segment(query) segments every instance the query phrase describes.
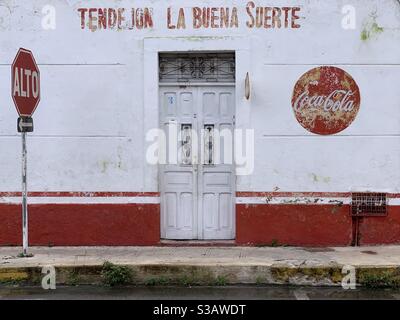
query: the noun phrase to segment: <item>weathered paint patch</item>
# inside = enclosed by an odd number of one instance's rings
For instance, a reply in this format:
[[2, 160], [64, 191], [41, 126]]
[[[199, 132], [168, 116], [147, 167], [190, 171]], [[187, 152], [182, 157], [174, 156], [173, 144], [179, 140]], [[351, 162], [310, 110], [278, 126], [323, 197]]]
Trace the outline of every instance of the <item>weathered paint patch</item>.
[[377, 21], [376, 20], [376, 14], [372, 14], [369, 19], [369, 20], [364, 23], [363, 26], [360, 37], [362, 41], [367, 41], [373, 38], [375, 38], [380, 34], [384, 32], [384, 28], [378, 25]]
[[366, 41], [370, 39], [370, 37], [378, 34], [383, 32], [384, 30], [384, 28], [380, 27], [375, 21], [373, 24], [369, 26], [365, 26], [362, 31], [361, 36], [361, 40]]

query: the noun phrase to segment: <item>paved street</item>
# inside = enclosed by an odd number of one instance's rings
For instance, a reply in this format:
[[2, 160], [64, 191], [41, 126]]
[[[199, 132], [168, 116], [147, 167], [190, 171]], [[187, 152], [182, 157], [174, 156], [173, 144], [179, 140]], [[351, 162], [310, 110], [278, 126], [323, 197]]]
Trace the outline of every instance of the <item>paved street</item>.
[[238, 286], [216, 287], [128, 287], [116, 288], [89, 286], [79, 286], [77, 287], [59, 287], [55, 290], [47, 291], [37, 287], [0, 287], [0, 299], [15, 300], [15, 299], [42, 300], [60, 300], [79, 299], [83, 300], [94, 299], [98, 300], [105, 299], [142, 300], [142, 299], [151, 300], [182, 300], [186, 299], [193, 300], [251, 300], [255, 299], [260, 300], [323, 300], [346, 299], [381, 299], [400, 300], [400, 290], [392, 290], [386, 289], [374, 290], [368, 289], [346, 290], [339, 288], [320, 287], [316, 288], [312, 287], [259, 286]]

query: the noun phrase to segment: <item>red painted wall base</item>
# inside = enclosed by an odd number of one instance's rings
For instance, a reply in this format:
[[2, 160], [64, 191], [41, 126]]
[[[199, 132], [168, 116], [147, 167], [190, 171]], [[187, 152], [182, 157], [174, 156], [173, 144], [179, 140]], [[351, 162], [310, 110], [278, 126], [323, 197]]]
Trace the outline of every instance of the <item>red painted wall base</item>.
[[[29, 205], [29, 243], [33, 246], [115, 246], [160, 245], [160, 204], [42, 204], [44, 205]], [[236, 245], [275, 245], [308, 246], [350, 246], [355, 236], [353, 232], [354, 227], [348, 205], [278, 204], [237, 204], [236, 209]], [[359, 232], [358, 237], [359, 245], [400, 244], [400, 206], [389, 206], [387, 217], [370, 217], [360, 219], [358, 227]], [[12, 246], [21, 245], [21, 205], [0, 204], [0, 246]]]
[[359, 245], [369, 245], [392, 244], [400, 244], [400, 206], [388, 206], [388, 215], [385, 217], [365, 217], [360, 219], [359, 224], [359, 234], [358, 239]]
[[[157, 245], [160, 240], [160, 217], [158, 204], [92, 204], [88, 205], [74, 204], [48, 204], [44, 205], [29, 205], [29, 244], [35, 246], [117, 246], [140, 245]], [[21, 245], [22, 240], [21, 229], [21, 205], [0, 205], [0, 245], [5, 246]]]
[[326, 205], [270, 205], [258, 204], [244, 205], [237, 205], [237, 243], [251, 245], [269, 245], [274, 244], [298, 246], [346, 246], [351, 245], [352, 237], [352, 220], [350, 215], [348, 206]]
[[[309, 246], [351, 246], [355, 236], [353, 232], [353, 223], [350, 213], [349, 205], [283, 205], [258, 204], [248, 205], [236, 205], [237, 211], [237, 232], [236, 243], [243, 245], [274, 245]], [[389, 206], [387, 217], [363, 217], [359, 222], [358, 245], [400, 244], [400, 206]]]

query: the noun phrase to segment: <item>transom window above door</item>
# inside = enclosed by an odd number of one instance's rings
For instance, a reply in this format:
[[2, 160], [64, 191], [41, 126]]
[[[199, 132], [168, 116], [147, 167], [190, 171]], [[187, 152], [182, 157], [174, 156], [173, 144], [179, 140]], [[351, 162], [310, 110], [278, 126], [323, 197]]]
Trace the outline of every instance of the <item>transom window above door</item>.
[[218, 82], [231, 83], [235, 83], [235, 53], [178, 53], [174, 54], [168, 53], [159, 53], [159, 81], [162, 83], [193, 82], [210, 82], [214, 83]]

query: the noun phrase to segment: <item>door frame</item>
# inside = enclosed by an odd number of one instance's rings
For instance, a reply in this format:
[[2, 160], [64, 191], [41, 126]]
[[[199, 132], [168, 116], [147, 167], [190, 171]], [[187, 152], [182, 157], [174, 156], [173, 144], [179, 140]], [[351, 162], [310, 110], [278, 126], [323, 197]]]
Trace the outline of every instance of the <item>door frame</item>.
[[[159, 53], [164, 52], [176, 53], [193, 52], [222, 52], [231, 51], [235, 52], [236, 65], [235, 67], [236, 71], [234, 87], [235, 87], [235, 129], [248, 129], [250, 126], [250, 119], [251, 101], [244, 98], [246, 74], [251, 71], [251, 38], [240, 36], [233, 36], [231, 37], [197, 37], [195, 42], [192, 37], [145, 38], [144, 43], [143, 70], [144, 74], [143, 83], [143, 136], [144, 138], [151, 129], [159, 128], [159, 90], [160, 86], [158, 73], [159, 63]], [[145, 153], [143, 155], [143, 184], [144, 190], [156, 192], [160, 192], [159, 177], [159, 166], [147, 163]], [[238, 176], [234, 175], [237, 179], [233, 179], [236, 191], [249, 190], [251, 183], [251, 176]], [[234, 194], [233, 199], [233, 208], [235, 209], [236, 198]], [[236, 223], [236, 219], [234, 219], [235, 227], [232, 229], [237, 230]], [[144, 141], [144, 146], [149, 142]], [[162, 221], [160, 216], [160, 226]], [[203, 86], [207, 84], [202, 83]]]

